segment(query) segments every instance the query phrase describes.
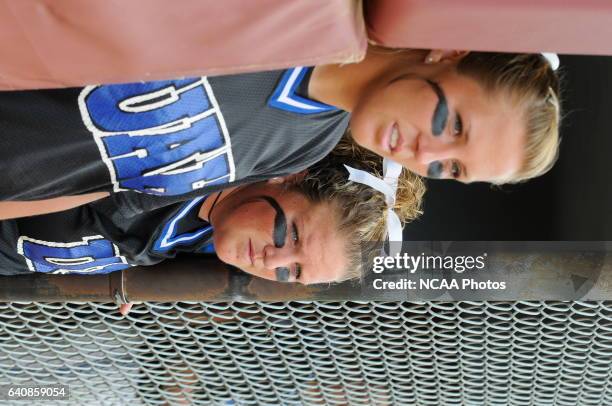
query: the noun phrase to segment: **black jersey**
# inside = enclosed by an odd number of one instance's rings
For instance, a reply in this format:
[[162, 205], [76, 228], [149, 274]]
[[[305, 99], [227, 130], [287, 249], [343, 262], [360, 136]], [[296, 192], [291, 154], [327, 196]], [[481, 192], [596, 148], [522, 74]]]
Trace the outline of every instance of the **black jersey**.
[[0, 222], [0, 275], [10, 275], [37, 272], [65, 274], [69, 273], [92, 274], [113, 272], [137, 265], [151, 265], [173, 257], [180, 251], [211, 253], [213, 230], [209, 223], [199, 218], [198, 214], [205, 197], [201, 196], [191, 200], [166, 206], [153, 211], [143, 212], [137, 215], [124, 216], [122, 210], [110, 210], [113, 202], [107, 199], [63, 212]]
[[0, 92], [0, 200], [32, 200], [99, 191], [134, 191], [142, 194], [171, 197], [170, 203], [209, 193], [233, 183], [245, 183], [298, 172], [320, 160], [333, 149], [348, 125], [348, 113], [303, 97], [309, 68], [293, 68], [288, 70], [223, 76], [33, 91]]

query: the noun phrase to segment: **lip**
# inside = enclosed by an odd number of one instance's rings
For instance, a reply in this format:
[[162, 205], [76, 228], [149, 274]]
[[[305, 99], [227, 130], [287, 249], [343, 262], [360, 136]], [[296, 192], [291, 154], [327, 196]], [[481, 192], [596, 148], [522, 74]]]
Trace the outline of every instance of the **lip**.
[[417, 154], [419, 149], [420, 138], [421, 134], [418, 134], [415, 138], [412, 148], [411, 149], [414, 157], [415, 155], [415, 158]]
[[254, 265], [253, 250], [251, 239], [249, 237], [248, 251], [248, 255], [252, 266]]

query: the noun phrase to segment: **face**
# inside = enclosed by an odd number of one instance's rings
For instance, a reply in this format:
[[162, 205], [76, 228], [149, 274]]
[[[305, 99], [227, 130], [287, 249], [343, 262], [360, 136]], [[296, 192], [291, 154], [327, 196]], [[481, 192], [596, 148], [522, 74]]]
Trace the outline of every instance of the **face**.
[[435, 178], [455, 179], [466, 183], [476, 181], [496, 182], [511, 177], [520, 170], [523, 162], [526, 133], [521, 106], [514, 105], [503, 92], [487, 92], [474, 80], [467, 76], [457, 73], [452, 63], [443, 66], [425, 65], [411, 72], [396, 71], [370, 88], [359, 100], [352, 111], [351, 126], [352, 135], [356, 142], [382, 156], [395, 160], [410, 170], [420, 175]]
[[331, 205], [325, 203], [315, 205], [298, 192], [285, 190], [284, 186], [265, 183], [259, 183], [244, 187], [221, 201], [212, 216], [212, 223], [214, 230], [214, 242], [217, 255], [223, 261], [255, 276], [283, 282], [296, 282], [306, 284], [333, 282], [340, 279], [348, 263], [344, 253], [345, 241], [337, 232], [335, 222], [330, 220]]

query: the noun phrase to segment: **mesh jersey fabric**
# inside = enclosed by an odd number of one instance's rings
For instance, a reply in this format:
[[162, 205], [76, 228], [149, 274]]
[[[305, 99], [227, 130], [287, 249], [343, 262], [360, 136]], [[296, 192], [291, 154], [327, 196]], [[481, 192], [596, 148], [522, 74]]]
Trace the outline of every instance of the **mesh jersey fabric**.
[[98, 210], [110, 203], [104, 200], [61, 212], [0, 222], [0, 275], [13, 275], [35, 272], [96, 274], [117, 271], [136, 265], [152, 265], [173, 257], [179, 252], [201, 252], [212, 243], [213, 230], [209, 223], [199, 218], [198, 214], [205, 197], [201, 196], [193, 199], [127, 217], [123, 216], [121, 210]]
[[[99, 191], [119, 192], [139, 195], [119, 198], [149, 210], [209, 193], [234, 184], [242, 184], [297, 172], [317, 162], [333, 149], [348, 126], [349, 114], [343, 111], [331, 109], [306, 113], [274, 107], [268, 102], [292, 70], [201, 78], [33, 91], [0, 92], [0, 172], [4, 174], [0, 186], [0, 200], [34, 200]], [[304, 75], [293, 92], [303, 91], [309, 75]], [[162, 199], [149, 199], [150, 194]]]

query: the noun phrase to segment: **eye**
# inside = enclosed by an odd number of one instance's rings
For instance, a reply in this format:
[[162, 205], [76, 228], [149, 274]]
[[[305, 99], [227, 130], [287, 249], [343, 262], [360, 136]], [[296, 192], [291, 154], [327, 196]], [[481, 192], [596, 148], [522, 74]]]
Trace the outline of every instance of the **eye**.
[[461, 167], [458, 162], [454, 161], [451, 165], [450, 172], [452, 177], [456, 179], [460, 177], [461, 175]]
[[297, 227], [294, 222], [292, 225], [291, 236], [293, 242], [296, 243], [299, 241], [299, 237]]
[[299, 281], [301, 276], [302, 272], [301, 266], [299, 264], [295, 264], [294, 275], [294, 281]]
[[457, 114], [455, 119], [453, 131], [453, 135], [458, 136], [462, 134], [463, 132], [463, 125], [461, 117], [459, 114]]
[[[295, 247], [299, 241], [299, 235], [297, 227], [295, 223], [292, 223], [291, 232], [291, 238], [294, 244]], [[293, 271], [294, 281], [298, 281], [300, 279], [301, 273], [301, 268], [300, 264], [296, 263], [294, 268]]]

